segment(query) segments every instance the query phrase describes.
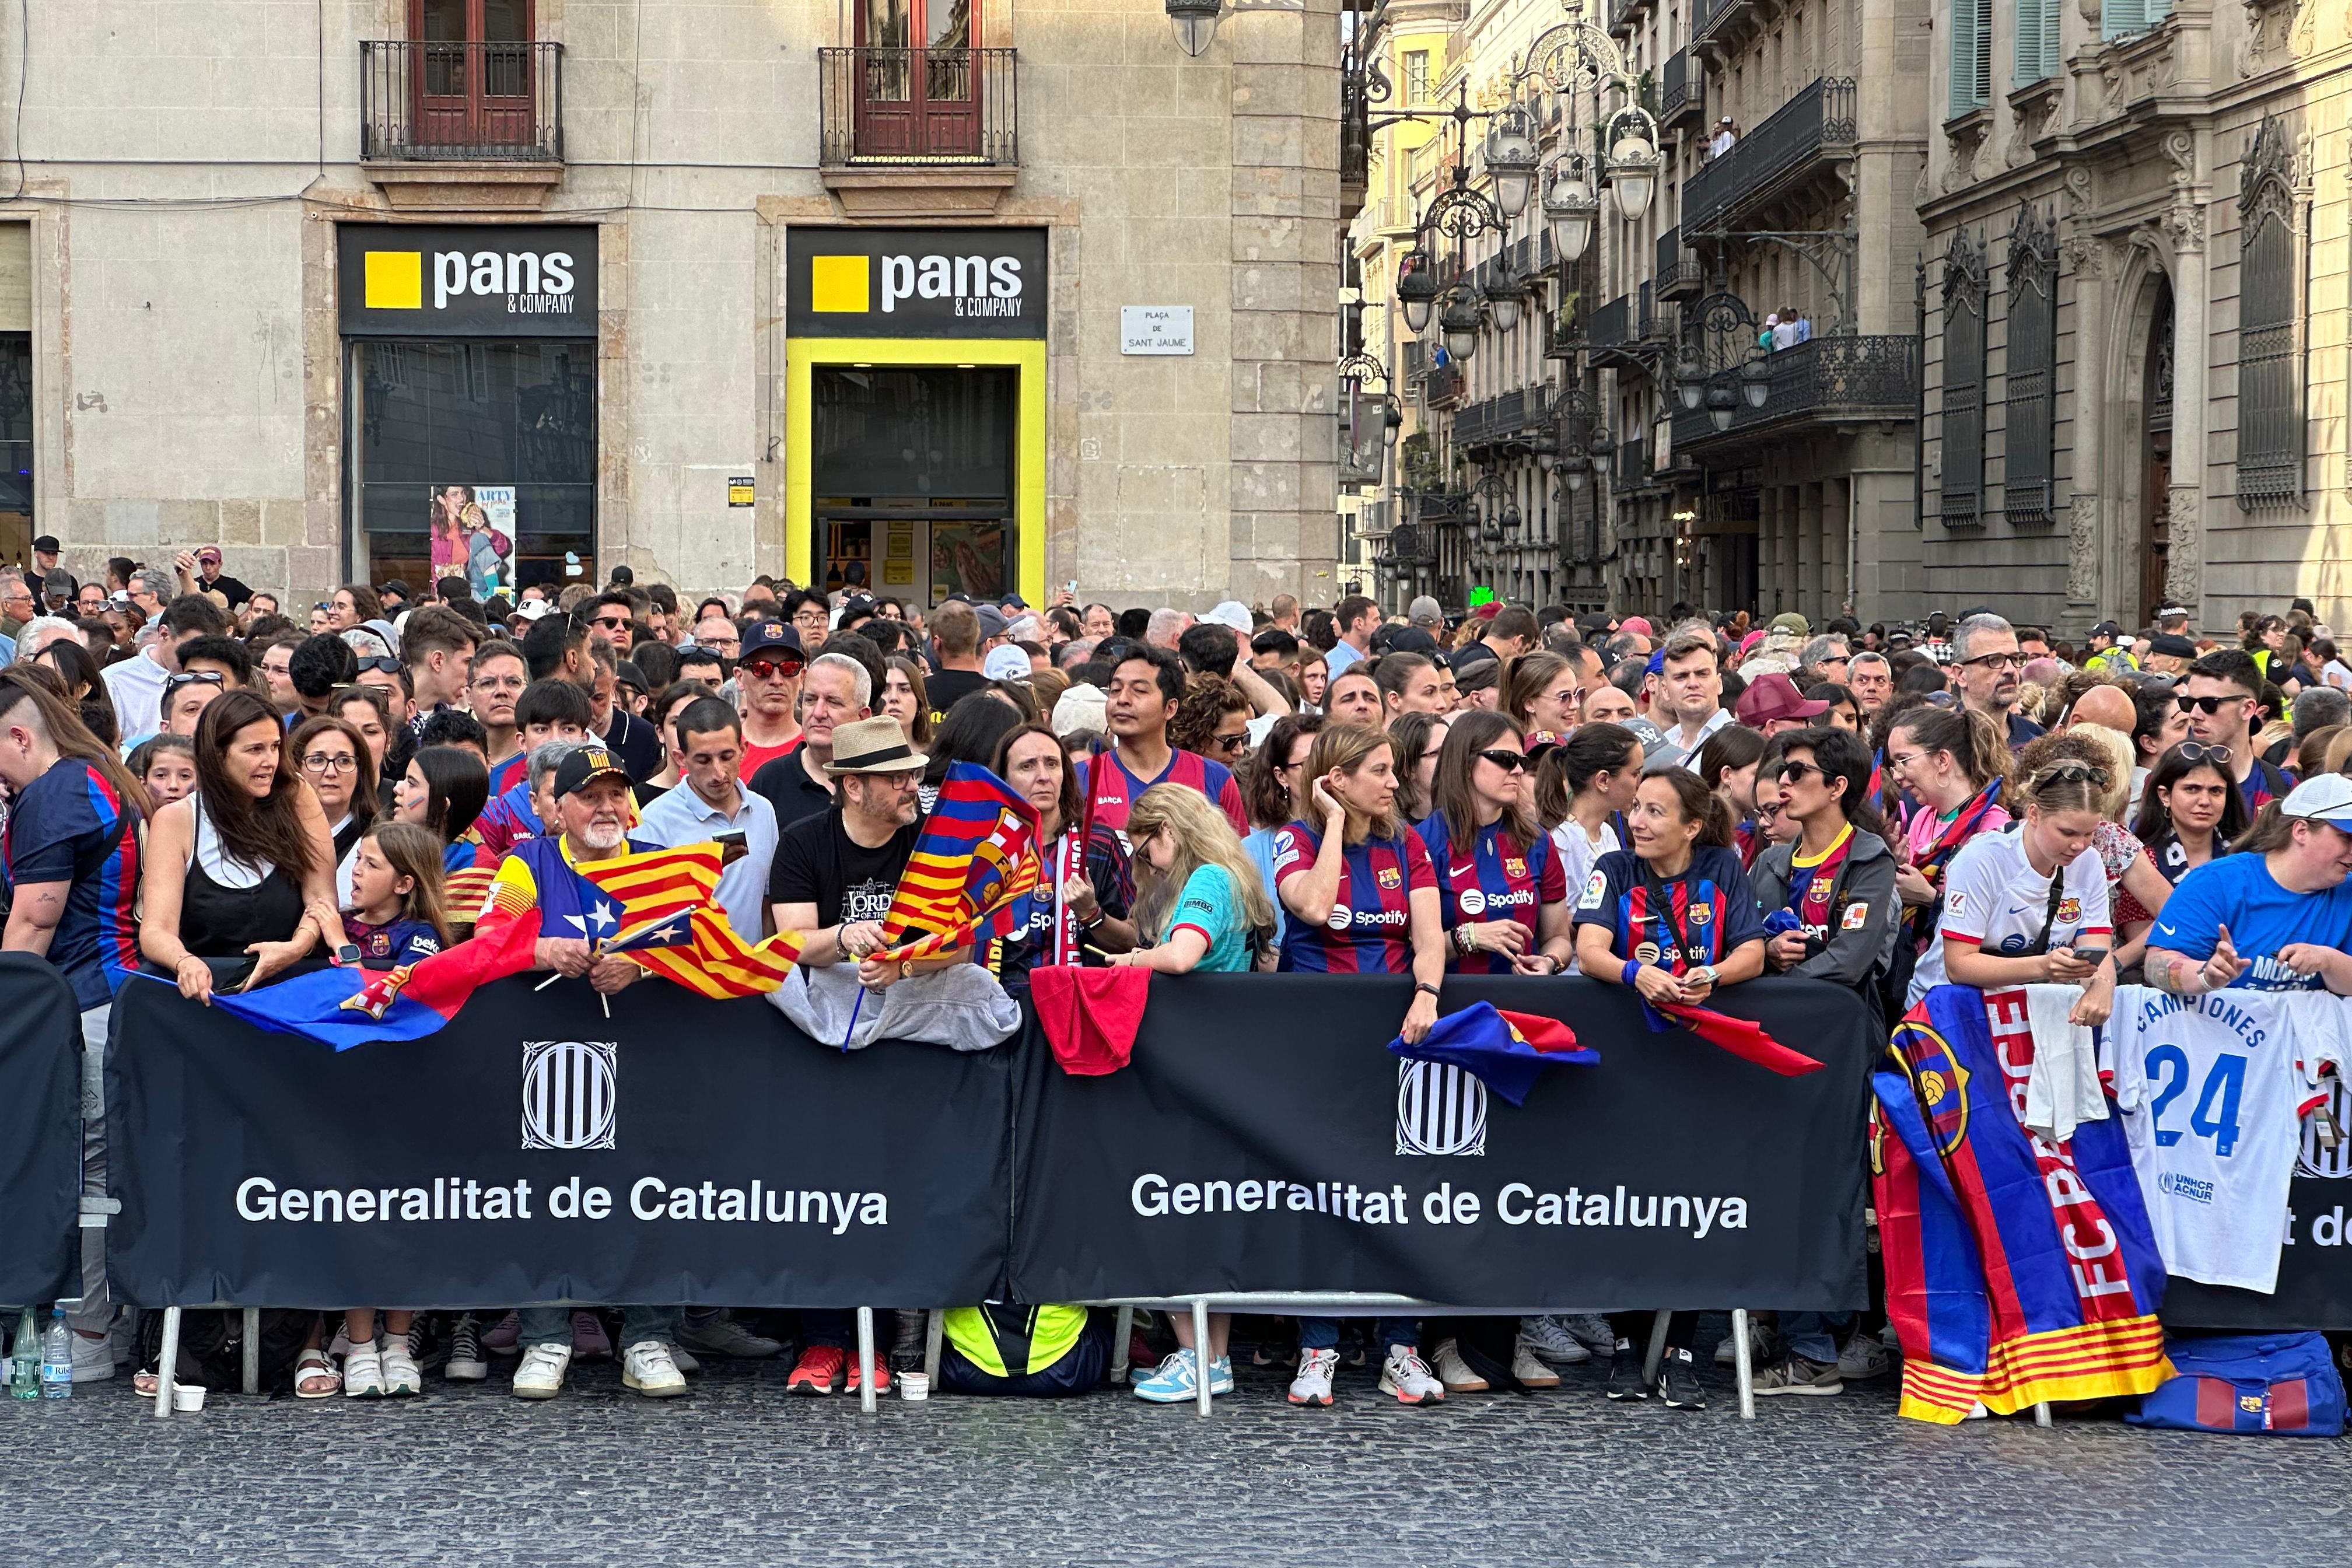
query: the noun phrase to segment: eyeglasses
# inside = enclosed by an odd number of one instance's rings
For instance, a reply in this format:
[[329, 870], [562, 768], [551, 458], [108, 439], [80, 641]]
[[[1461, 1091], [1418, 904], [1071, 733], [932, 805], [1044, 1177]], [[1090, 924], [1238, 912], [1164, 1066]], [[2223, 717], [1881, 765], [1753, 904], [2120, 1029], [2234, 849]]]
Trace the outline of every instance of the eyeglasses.
[[356, 668], [359, 673], [376, 672], [397, 675], [403, 667], [397, 658], [383, 656], [370, 656], [357, 658]]
[[1480, 751], [1476, 753], [1482, 759], [1508, 773], [1523, 772], [1528, 765], [1528, 758], [1521, 752], [1498, 748]]
[[1979, 667], [1990, 668], [2021, 668], [2025, 657], [2019, 653], [2012, 652], [1984, 655], [1958, 662], [1963, 666]]
[[794, 614], [791, 619], [795, 626], [816, 627], [826, 625], [827, 617], [824, 612], [811, 610], [804, 610]]
[[216, 688], [226, 688], [226, 679], [219, 671], [184, 671], [174, 674], [166, 679], [163, 695], [167, 698], [191, 685], [207, 685]]
[[2173, 749], [2184, 761], [2192, 764], [2211, 761], [2226, 766], [2231, 763], [2231, 753], [2226, 746], [2189, 742], [2177, 743]]
[[320, 773], [335, 773], [355, 770], [357, 766], [356, 758], [346, 755], [313, 752], [302, 757], [301, 762], [305, 769]]
[[2175, 699], [2179, 711], [2185, 714], [2195, 709], [2209, 716], [2215, 714], [2225, 703], [2251, 700], [2248, 697], [2237, 696], [2218, 698], [2210, 696], [2200, 698], [2179, 693]]

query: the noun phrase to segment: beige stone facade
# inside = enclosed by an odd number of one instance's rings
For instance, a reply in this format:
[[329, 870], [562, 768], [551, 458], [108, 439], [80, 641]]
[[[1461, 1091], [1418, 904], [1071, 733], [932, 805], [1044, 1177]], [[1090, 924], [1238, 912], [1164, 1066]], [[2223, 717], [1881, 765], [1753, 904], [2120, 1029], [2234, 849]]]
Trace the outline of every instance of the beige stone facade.
[[[2110, 11], [2089, 0], [2056, 7], [2050, 47], [2020, 47], [2012, 7], [1995, 5], [1981, 108], [1955, 100], [1951, 51], [1939, 48], [1930, 88], [1940, 115], [1921, 199], [1929, 265], [1923, 599], [1948, 609], [1982, 596], [2077, 634], [2102, 618], [2138, 626], [2167, 599], [2190, 607], [2201, 626], [2228, 632], [2238, 612], [2307, 595], [2336, 626], [2352, 614], [2352, 461], [2347, 437], [2347, 171], [2352, 167], [2352, 11], [2322, 0], [2241, 5], [2187, 0]], [[2045, 403], [2037, 394], [2041, 296], [2030, 277], [2042, 236], [2054, 254], [2054, 337]], [[1973, 300], [1982, 297], [1982, 374], [1974, 376]], [[1948, 38], [1955, 0], [1937, 0], [1936, 29]]]
[[[1329, 597], [1337, 545], [1331, 380], [1339, 273], [1338, 13], [1334, 0], [1237, 8], [1199, 59], [1181, 53], [1159, 6], [993, 0], [948, 35], [1011, 52], [988, 111], [1017, 96], [1017, 151], [894, 159], [855, 105], [829, 105], [819, 50], [856, 45], [847, 11], [802, 3], [538, 0], [534, 39], [561, 48], [560, 79], [523, 102], [541, 156], [502, 156], [514, 127], [477, 134], [482, 156], [410, 156], [366, 139], [446, 81], [378, 77], [373, 110], [363, 44], [410, 37], [408, 0], [241, 4], [90, 0], [41, 12], [26, 60], [0, 40], [0, 70], [23, 73], [24, 111], [0, 216], [26, 236], [36, 530], [60, 535], [79, 574], [116, 553], [153, 561], [201, 542], [223, 544], [232, 574], [305, 600], [367, 567], [352, 498], [353, 378], [338, 274], [338, 230], [350, 224], [593, 225], [597, 236], [593, 569], [622, 563], [689, 589], [730, 587], [811, 561], [807, 512], [794, 493], [791, 236], [808, 228], [1044, 229], [1051, 289], [1042, 307], [1043, 380], [1034, 509], [1018, 520], [1014, 586], [1034, 596], [1067, 581], [1120, 604]], [[1122, 353], [1124, 306], [1190, 307], [1190, 354]], [[754, 478], [755, 503], [730, 506], [730, 479]]]

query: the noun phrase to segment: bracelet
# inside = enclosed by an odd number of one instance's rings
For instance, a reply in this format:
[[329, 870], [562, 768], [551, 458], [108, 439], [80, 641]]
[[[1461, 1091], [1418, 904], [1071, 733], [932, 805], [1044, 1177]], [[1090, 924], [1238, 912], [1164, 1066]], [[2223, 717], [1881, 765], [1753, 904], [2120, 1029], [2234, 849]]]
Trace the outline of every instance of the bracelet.
[[1634, 987], [1636, 975], [1642, 966], [1639, 960], [1629, 960], [1624, 963], [1621, 974], [1621, 984], [1629, 988]]
[[1414, 988], [1416, 994], [1425, 994], [1433, 998], [1437, 998], [1440, 994], [1440, 987], [1425, 983], [1417, 982]]

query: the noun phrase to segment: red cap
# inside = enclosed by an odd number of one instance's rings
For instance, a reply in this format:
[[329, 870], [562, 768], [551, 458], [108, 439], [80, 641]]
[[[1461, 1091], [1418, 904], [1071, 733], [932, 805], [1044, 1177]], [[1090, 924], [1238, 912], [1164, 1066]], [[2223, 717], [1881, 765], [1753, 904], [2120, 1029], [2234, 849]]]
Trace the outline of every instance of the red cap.
[[1772, 672], [1759, 676], [1749, 682], [1738, 700], [1735, 717], [1744, 725], [1755, 729], [1775, 721], [1818, 718], [1828, 710], [1828, 701], [1806, 701], [1790, 677], [1783, 673]]

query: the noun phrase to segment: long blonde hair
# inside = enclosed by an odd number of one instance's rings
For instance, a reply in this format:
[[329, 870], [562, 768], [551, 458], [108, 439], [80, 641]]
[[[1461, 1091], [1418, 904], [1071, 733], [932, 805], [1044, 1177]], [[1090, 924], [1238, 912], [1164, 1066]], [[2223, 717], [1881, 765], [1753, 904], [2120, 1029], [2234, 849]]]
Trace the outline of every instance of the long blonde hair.
[[1164, 874], [1152, 867], [1147, 856], [1137, 853], [1131, 868], [1139, 893], [1132, 911], [1140, 929], [1151, 942], [1161, 940], [1175, 902], [1192, 873], [1202, 866], [1214, 866], [1225, 872], [1247, 925], [1258, 932], [1271, 932], [1275, 910], [1256, 867], [1221, 809], [1192, 786], [1164, 783], [1146, 789], [1131, 805], [1126, 831], [1131, 843], [1139, 843], [1165, 829], [1175, 849], [1171, 863]]

